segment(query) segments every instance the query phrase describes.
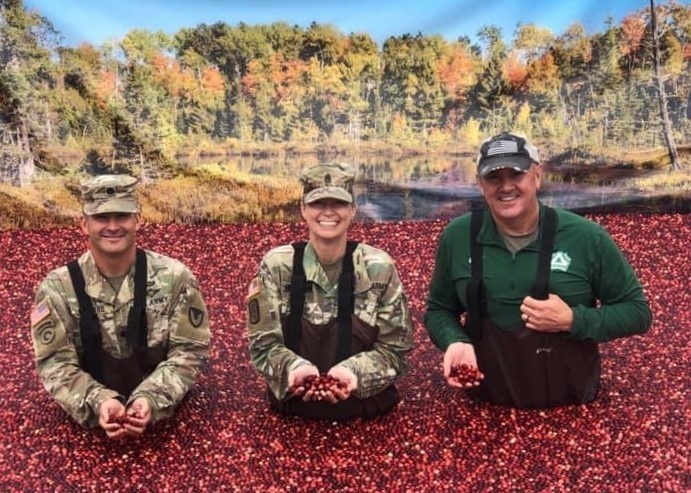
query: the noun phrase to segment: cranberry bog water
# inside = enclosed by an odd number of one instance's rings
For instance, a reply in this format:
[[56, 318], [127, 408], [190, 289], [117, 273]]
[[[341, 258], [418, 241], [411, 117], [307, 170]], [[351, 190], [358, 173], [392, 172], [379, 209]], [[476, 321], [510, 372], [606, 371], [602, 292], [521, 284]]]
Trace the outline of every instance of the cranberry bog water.
[[432, 346], [421, 323], [437, 238], [447, 221], [424, 221], [357, 223], [350, 236], [387, 250], [395, 258], [415, 316], [416, 346], [409, 359], [410, 370], [398, 383], [404, 401], [392, 412], [380, 419], [347, 423], [313, 422], [278, 417], [268, 410], [263, 381], [250, 365], [246, 342], [244, 298], [261, 256], [271, 247], [306, 236], [303, 225], [292, 223], [217, 225], [146, 225], [140, 232], [140, 245], [183, 260], [194, 271], [200, 282], [212, 318], [213, 346], [210, 365], [172, 419], [157, 423], [140, 438], [114, 443], [100, 429], [86, 430], [73, 423], [42, 387], [35, 369], [29, 331], [29, 317], [35, 286], [52, 269], [78, 256], [87, 246], [77, 228], [0, 232], [1, 284], [0, 393], [0, 490], [12, 492], [116, 491], [121, 492], [237, 491], [242, 492], [419, 492], [476, 491], [679, 492], [691, 490], [690, 454], [691, 435], [690, 364], [691, 294], [688, 251], [691, 240], [691, 214], [634, 214], [590, 215], [610, 232], [641, 278], [655, 318], [649, 333], [604, 344], [601, 393], [595, 403], [547, 410], [514, 410], [471, 401], [462, 390], [451, 389], [443, 382], [440, 369], [441, 352]]

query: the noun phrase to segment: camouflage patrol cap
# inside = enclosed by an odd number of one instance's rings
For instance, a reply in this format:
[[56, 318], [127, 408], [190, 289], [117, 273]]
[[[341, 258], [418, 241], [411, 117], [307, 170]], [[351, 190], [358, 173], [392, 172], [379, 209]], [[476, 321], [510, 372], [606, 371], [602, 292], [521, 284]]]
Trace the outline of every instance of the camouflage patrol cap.
[[138, 180], [132, 176], [126, 175], [102, 175], [86, 180], [81, 183], [81, 195], [84, 215], [92, 215], [110, 213], [138, 213], [139, 209], [135, 193], [135, 187]]
[[329, 198], [343, 201], [349, 203], [353, 203], [353, 188], [355, 177], [355, 172], [353, 168], [347, 164], [336, 163], [332, 164], [321, 164], [303, 170], [300, 176], [300, 180], [303, 185], [303, 203], [309, 204], [322, 199]]

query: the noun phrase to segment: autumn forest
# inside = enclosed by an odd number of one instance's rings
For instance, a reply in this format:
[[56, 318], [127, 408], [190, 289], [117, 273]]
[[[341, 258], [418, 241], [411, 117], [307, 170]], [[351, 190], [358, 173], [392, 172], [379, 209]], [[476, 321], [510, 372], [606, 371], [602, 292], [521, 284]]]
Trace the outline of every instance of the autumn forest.
[[[508, 128], [531, 135], [550, 155], [587, 162], [604, 153], [639, 151], [691, 143], [691, 8], [673, 0], [656, 5], [654, 20], [649, 8], [631, 12], [619, 23], [604, 18], [602, 30], [590, 35], [576, 22], [559, 36], [535, 24], [518, 24], [512, 34], [488, 24], [476, 33], [478, 44], [466, 36], [453, 40], [422, 33], [387, 38], [381, 47], [366, 33], [344, 34], [331, 25], [292, 26], [282, 23], [259, 25], [216, 23], [185, 28], [171, 35], [139, 29], [100, 45], [65, 46], [47, 18], [24, 7], [22, 0], [0, 0], [0, 153], [5, 163], [29, 164], [28, 172], [9, 173], [3, 181], [22, 185], [28, 181], [34, 164], [39, 169], [59, 175], [70, 160], [122, 171], [140, 170], [146, 164], [159, 174], [176, 175], [180, 156], [221, 153], [269, 153], [365, 149], [381, 152], [458, 152], [474, 148], [486, 134]], [[661, 95], [668, 127], [666, 133], [661, 116]]]

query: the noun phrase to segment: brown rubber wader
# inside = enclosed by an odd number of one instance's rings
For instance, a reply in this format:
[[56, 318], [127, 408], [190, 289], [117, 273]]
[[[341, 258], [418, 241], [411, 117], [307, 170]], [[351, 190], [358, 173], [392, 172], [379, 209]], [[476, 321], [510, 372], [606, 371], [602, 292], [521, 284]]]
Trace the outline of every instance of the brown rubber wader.
[[[521, 408], [546, 408], [565, 405], [587, 403], [596, 398], [600, 377], [600, 356], [597, 344], [592, 341], [578, 341], [570, 339], [567, 333], [544, 333], [529, 329], [523, 324], [510, 330], [501, 330], [491, 323], [487, 314], [485, 290], [482, 281], [482, 247], [476, 239], [482, 223], [482, 210], [476, 210], [471, 217], [471, 259], [472, 279], [468, 286], [468, 328], [475, 350], [479, 368], [485, 377], [479, 386], [469, 391], [472, 396], [497, 404]], [[530, 295], [537, 299], [547, 299], [551, 259], [556, 228], [556, 212], [547, 206], [545, 213], [545, 223], [541, 232], [537, 272]]]
[[[363, 322], [353, 314], [353, 294], [354, 288], [352, 256], [357, 242], [348, 242], [344, 260], [343, 271], [339, 277], [338, 294], [338, 317], [328, 324], [322, 325], [312, 324], [302, 316], [304, 307], [304, 293], [307, 288], [302, 260], [306, 243], [294, 243], [293, 273], [291, 279], [291, 315], [281, 322], [287, 347], [316, 366], [321, 373], [325, 373], [337, 363], [355, 354], [372, 349], [378, 337], [378, 329]], [[391, 410], [401, 400], [397, 390], [393, 384], [376, 395], [362, 399], [352, 396], [335, 404], [321, 401], [305, 401], [296, 396], [279, 401], [268, 391], [271, 408], [283, 415], [292, 415], [315, 420], [327, 420], [340, 421], [358, 418], [374, 418]]]

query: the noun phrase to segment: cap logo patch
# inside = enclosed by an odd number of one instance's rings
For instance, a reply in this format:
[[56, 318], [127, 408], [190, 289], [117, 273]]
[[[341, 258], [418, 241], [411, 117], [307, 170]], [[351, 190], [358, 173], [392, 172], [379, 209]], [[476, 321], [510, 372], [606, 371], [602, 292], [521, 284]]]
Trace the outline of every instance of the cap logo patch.
[[324, 182], [326, 186], [330, 186], [332, 181], [330, 173], [326, 173], [324, 176]]
[[487, 157], [498, 155], [511, 154], [515, 154], [519, 153], [518, 143], [514, 141], [506, 140], [499, 140], [491, 143], [487, 152]]

